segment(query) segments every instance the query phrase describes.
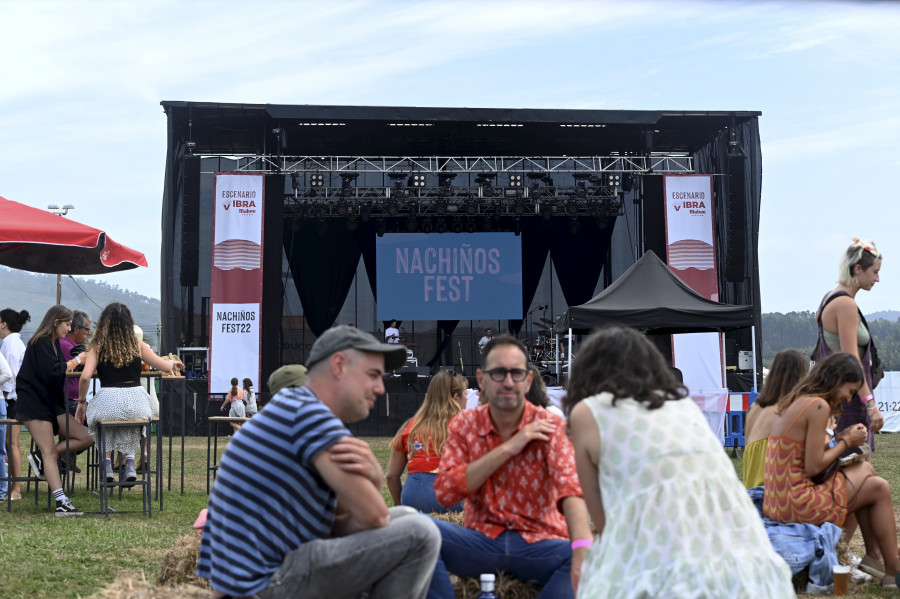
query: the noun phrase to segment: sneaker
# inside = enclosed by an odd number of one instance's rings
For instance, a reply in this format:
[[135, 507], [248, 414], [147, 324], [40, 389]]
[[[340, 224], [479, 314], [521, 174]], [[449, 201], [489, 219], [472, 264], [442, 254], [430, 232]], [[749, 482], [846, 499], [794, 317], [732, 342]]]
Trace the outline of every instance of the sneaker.
[[103, 460], [103, 463], [101, 477], [105, 477], [105, 483], [111, 483], [115, 481], [112, 466], [111, 459], [107, 458]]
[[39, 450], [36, 450], [28, 454], [27, 458], [34, 474], [39, 480], [46, 480], [43, 469], [43, 462], [41, 454]]
[[83, 512], [78, 510], [72, 505], [68, 499], [63, 500], [56, 500], [55, 516], [59, 517], [78, 516], [82, 516]]
[[127, 484], [123, 485], [126, 489], [134, 486], [134, 482], [137, 480], [135, 463], [135, 459], [126, 459], [125, 466], [124, 470], [121, 475], [121, 480], [128, 482], [133, 484]]
[[70, 470], [76, 474], [79, 474], [83, 471], [78, 467], [77, 462], [77, 454], [70, 454], [69, 458], [68, 467]]

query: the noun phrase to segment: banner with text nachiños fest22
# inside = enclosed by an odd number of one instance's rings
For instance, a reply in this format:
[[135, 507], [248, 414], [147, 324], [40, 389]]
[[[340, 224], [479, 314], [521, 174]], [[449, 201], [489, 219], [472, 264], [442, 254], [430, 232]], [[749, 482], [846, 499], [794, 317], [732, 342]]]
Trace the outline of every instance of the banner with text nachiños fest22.
[[218, 173], [215, 181], [214, 224], [210, 302], [210, 322], [209, 393], [226, 393], [231, 387], [230, 381], [234, 376], [240, 381], [249, 377], [259, 389], [261, 351], [260, 310], [262, 298], [263, 203], [264, 191], [264, 179], [263, 175]]

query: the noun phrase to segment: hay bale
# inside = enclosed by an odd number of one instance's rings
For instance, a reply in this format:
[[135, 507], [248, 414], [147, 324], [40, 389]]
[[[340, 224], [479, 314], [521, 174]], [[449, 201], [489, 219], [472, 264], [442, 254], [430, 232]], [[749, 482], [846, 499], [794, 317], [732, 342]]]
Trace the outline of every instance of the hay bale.
[[208, 580], [196, 576], [196, 571], [200, 548], [201, 538], [197, 535], [192, 533], [183, 535], [177, 538], [164, 557], [157, 580], [158, 586], [171, 587], [184, 584], [205, 589], [210, 589]]
[[180, 585], [173, 587], [160, 588], [151, 586], [148, 581], [124, 577], [117, 580], [109, 586], [92, 597], [92, 599], [211, 599], [215, 596], [211, 590], [187, 585]]
[[[534, 599], [539, 595], [541, 588], [533, 583], [520, 580], [501, 572], [496, 574], [495, 587], [495, 592], [505, 599]], [[450, 579], [457, 599], [475, 599], [480, 593], [480, 577], [461, 577], [451, 574]], [[432, 517], [464, 527], [464, 519], [463, 512], [450, 512], [442, 514], [432, 513]]]

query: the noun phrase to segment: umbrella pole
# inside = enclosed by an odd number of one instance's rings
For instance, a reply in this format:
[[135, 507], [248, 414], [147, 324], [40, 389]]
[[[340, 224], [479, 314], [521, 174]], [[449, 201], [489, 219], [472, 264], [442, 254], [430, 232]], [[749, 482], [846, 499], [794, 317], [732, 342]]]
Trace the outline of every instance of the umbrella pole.
[[61, 274], [57, 274], [56, 300], [56, 304], [59, 305], [61, 302]]

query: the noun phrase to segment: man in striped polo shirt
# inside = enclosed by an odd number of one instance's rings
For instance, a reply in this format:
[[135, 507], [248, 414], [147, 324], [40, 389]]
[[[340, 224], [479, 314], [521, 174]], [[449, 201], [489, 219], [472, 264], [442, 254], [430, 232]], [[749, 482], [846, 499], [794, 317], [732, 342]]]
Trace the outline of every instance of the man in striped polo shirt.
[[357, 597], [363, 594], [371, 598], [425, 597], [440, 547], [440, 535], [430, 519], [405, 506], [388, 509], [380, 492], [384, 473], [367, 443], [353, 437], [341, 422], [354, 422], [367, 417], [378, 395], [384, 394], [383, 372], [400, 367], [406, 360], [405, 346], [383, 344], [370, 335], [353, 327], [339, 326], [325, 331], [313, 345], [307, 364], [309, 376], [305, 387], [284, 388], [232, 438], [222, 459], [209, 504], [198, 563], [197, 576], [208, 578], [217, 598], [253, 596], [263, 598], [300, 597]]

